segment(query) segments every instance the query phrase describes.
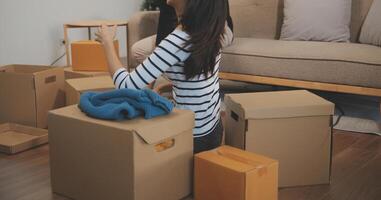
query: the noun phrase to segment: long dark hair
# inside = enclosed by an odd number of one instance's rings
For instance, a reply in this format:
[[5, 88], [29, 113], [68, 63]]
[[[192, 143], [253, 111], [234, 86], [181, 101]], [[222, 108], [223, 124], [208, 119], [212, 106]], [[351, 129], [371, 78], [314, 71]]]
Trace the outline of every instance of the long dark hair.
[[183, 30], [190, 35], [190, 39], [186, 42], [185, 46], [191, 45], [189, 49], [191, 53], [190, 57], [185, 62], [185, 67], [184, 71], [187, 79], [203, 74], [206, 76], [214, 71], [217, 54], [218, 55], [222, 46], [221, 41], [222, 34], [224, 33], [225, 23], [227, 18], [228, 6], [227, 0], [187, 0], [185, 8], [180, 20], [180, 24], [183, 26]]

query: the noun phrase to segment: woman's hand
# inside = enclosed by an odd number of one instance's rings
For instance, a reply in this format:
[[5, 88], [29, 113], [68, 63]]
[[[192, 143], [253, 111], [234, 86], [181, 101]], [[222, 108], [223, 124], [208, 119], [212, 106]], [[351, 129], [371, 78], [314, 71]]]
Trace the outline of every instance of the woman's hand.
[[97, 36], [96, 40], [100, 42], [104, 45], [113, 44], [114, 38], [115, 40], [117, 25], [110, 26], [112, 27], [105, 25], [107, 24], [102, 24], [101, 27], [98, 28], [98, 32], [95, 33], [96, 37]]
[[105, 25], [107, 24], [102, 24], [101, 26], [95, 34], [97, 36], [96, 40], [102, 43], [104, 48], [109, 70], [111, 77], [119, 68], [123, 67], [123, 66], [116, 52], [114, 44], [114, 39], [116, 35], [116, 31], [117, 25], [109, 26]]

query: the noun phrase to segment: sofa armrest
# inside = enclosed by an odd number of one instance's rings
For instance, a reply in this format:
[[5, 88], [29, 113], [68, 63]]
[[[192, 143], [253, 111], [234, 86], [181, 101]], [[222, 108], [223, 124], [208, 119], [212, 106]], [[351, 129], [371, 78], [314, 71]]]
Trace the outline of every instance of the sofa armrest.
[[133, 67], [134, 67], [135, 63], [136, 63], [130, 54], [132, 45], [136, 43], [138, 41], [149, 36], [156, 34], [157, 30], [158, 23], [159, 17], [159, 11], [143, 11], [135, 14], [134, 14], [128, 22], [128, 34], [127, 32], [128, 38], [128, 64]]

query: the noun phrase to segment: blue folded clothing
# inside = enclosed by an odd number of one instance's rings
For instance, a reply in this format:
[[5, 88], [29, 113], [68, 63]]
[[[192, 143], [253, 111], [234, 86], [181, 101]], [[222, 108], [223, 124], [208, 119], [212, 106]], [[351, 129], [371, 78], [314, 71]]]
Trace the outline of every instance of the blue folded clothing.
[[170, 101], [154, 92], [150, 90], [142, 90], [122, 89], [105, 92], [86, 92], [81, 95], [80, 99], [79, 108], [85, 113], [89, 116], [100, 119], [115, 120], [131, 119], [135, 118], [139, 116], [144, 116], [144, 118], [149, 119], [158, 116], [169, 114], [173, 110], [173, 105]]

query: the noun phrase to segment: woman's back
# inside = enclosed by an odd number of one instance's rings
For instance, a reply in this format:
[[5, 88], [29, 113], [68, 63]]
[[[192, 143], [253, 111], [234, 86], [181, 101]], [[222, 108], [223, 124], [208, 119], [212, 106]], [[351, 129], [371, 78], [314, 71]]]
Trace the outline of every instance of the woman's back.
[[173, 84], [173, 94], [175, 102], [177, 108], [192, 110], [195, 114], [195, 120], [194, 137], [201, 137], [206, 135], [213, 131], [219, 121], [220, 105], [219, 82], [218, 73], [221, 54], [216, 57], [216, 63], [214, 67], [214, 71], [206, 76], [202, 74], [187, 80], [184, 71], [184, 62], [190, 56], [189, 47], [184, 47], [185, 43], [189, 40], [189, 36], [186, 32], [176, 29], [162, 41], [147, 60], [137, 67], [135, 71], [129, 74], [123, 69], [118, 70], [114, 75], [114, 82], [118, 88], [132, 88], [141, 89], [148, 85], [153, 80], [165, 73]]

